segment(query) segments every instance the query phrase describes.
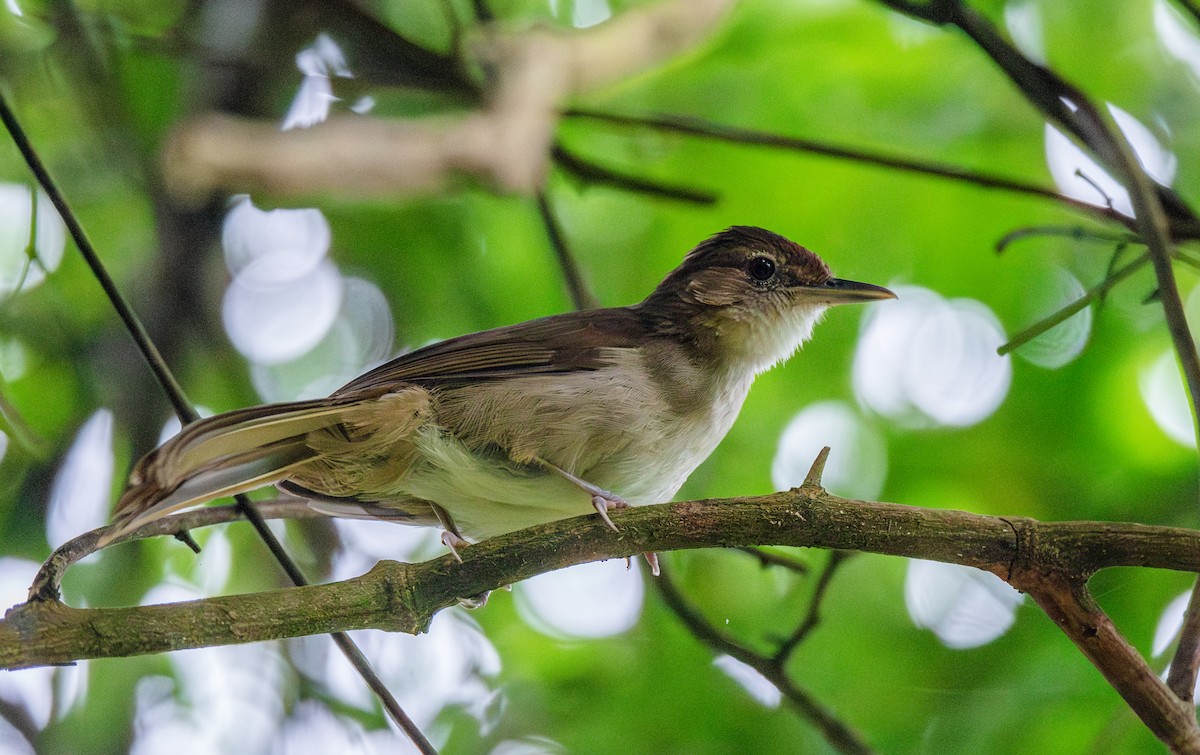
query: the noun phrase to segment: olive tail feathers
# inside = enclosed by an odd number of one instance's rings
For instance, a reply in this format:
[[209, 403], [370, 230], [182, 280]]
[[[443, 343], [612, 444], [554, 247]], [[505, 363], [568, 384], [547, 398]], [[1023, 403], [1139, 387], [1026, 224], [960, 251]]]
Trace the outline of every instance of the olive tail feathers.
[[299, 467], [317, 458], [318, 454], [308, 443], [310, 433], [338, 425], [347, 402], [322, 399], [256, 407], [235, 411], [196, 421], [138, 462], [131, 473], [129, 483], [116, 505], [113, 524], [97, 543], [99, 548], [144, 525], [187, 507], [266, 486], [284, 480]]

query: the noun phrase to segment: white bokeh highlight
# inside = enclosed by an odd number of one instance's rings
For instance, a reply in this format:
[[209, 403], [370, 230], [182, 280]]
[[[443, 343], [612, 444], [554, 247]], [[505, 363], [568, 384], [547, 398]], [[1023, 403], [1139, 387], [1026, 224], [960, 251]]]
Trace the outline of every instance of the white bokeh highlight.
[[[1045, 127], [1045, 149], [1047, 164], [1057, 187], [1066, 196], [1102, 207], [1109, 206], [1126, 216], [1133, 217], [1134, 213], [1128, 191], [1068, 137], [1048, 123]], [[1115, 105], [1109, 104], [1110, 113], [1148, 175], [1163, 186], [1171, 185], [1175, 177], [1178, 161], [1175, 155], [1164, 147], [1147, 127], [1130, 114]]]
[[1004, 22], [1011, 38], [1020, 51], [1035, 62], [1043, 65], [1047, 63], [1045, 44], [1044, 22], [1039, 5], [1031, 0], [1023, 0], [1019, 2], [1009, 2], [1004, 5]]
[[945, 646], [955, 649], [970, 649], [990, 643], [1007, 632], [1014, 622], [1016, 608], [1025, 601], [1022, 594], [991, 573], [961, 565], [913, 559], [909, 562], [905, 584], [905, 602], [911, 619], [917, 627], [931, 630]]
[[1187, 448], [1196, 448], [1196, 440], [1189, 406], [1176, 356], [1173, 350], [1167, 348], [1161, 355], [1139, 371], [1138, 380], [1139, 393], [1154, 422], [1171, 440]]
[[981, 422], [995, 412], [1007, 395], [1011, 380], [1011, 359], [995, 352], [1006, 340], [1001, 324], [989, 308], [976, 300], [961, 298], [948, 300], [931, 290], [915, 286], [890, 285], [900, 299], [870, 309], [864, 318], [853, 364], [853, 386], [861, 405], [902, 425], [913, 427], [951, 426], [964, 428]]
[[326, 33], [320, 33], [311, 46], [302, 49], [296, 56], [296, 66], [303, 76], [301, 83], [285, 117], [281, 130], [285, 131], [295, 128], [307, 128], [327, 120], [332, 104], [340, 99], [332, 92], [332, 77], [353, 78], [341, 48]]
[[1151, 655], [1156, 658], [1162, 655], [1177, 638], [1182, 628], [1191, 593], [1185, 591], [1172, 600], [1164, 609], [1158, 621], [1153, 635]]
[[387, 729], [367, 731], [357, 722], [345, 716], [336, 715], [323, 705], [315, 701], [307, 700], [297, 704], [292, 714], [272, 739], [268, 752], [272, 755], [328, 755], [333, 754], [382, 755], [417, 752], [407, 740]]
[[102, 409], [94, 413], [82, 426], [55, 477], [50, 489], [46, 528], [46, 535], [51, 548], [57, 548], [73, 538], [107, 523], [114, 473], [113, 432], [113, 416], [110, 410]]
[[635, 626], [642, 613], [645, 589], [640, 568], [627, 566], [624, 560], [614, 559], [609, 561], [587, 563], [533, 577], [514, 586], [515, 603], [519, 614], [526, 623], [545, 635], [563, 640], [600, 638], [622, 634]]
[[223, 323], [233, 345], [249, 360], [268, 365], [289, 361], [307, 353], [321, 341], [335, 321], [340, 310], [343, 294], [342, 279], [335, 265], [325, 260], [301, 277], [276, 284], [257, 284], [242, 276], [236, 277], [226, 291], [222, 308]]
[[391, 355], [394, 336], [394, 325], [387, 300], [375, 284], [359, 278], [347, 277], [341, 280], [341, 308], [321, 339], [297, 358], [277, 363], [254, 363], [251, 368], [251, 380], [257, 392], [265, 401], [284, 401], [324, 396], [333, 392], [370, 367], [382, 362]]
[[[1015, 353], [1030, 363], [1049, 369], [1060, 368], [1073, 361], [1083, 352], [1092, 331], [1093, 313], [1090, 305], [1017, 349]], [[1032, 282], [1027, 295], [1030, 318], [1026, 325], [1030, 325], [1081, 298], [1085, 292], [1083, 285], [1070, 271], [1057, 266], [1049, 273]]]
[[32, 262], [28, 254], [33, 218], [33, 195], [27, 185], [15, 183], [0, 183], [0, 297], [5, 297], [17, 292], [31, 289], [43, 281], [47, 272], [55, 271], [61, 262], [65, 250], [66, 229], [59, 215], [47, 196], [39, 190], [37, 196], [36, 234], [32, 244], [38, 260]]
[[[356, 642], [371, 661], [377, 673], [420, 729], [429, 730], [439, 714], [448, 706], [460, 708], [476, 719], [485, 735], [496, 720], [504, 701], [491, 682], [501, 669], [499, 654], [472, 618], [459, 609], [449, 609], [435, 616], [426, 634], [418, 636], [369, 630], [352, 633]], [[345, 704], [361, 710], [373, 710], [376, 703], [374, 696], [343, 656], [332, 650], [328, 637], [314, 636], [291, 641], [289, 654], [300, 672], [322, 686], [326, 693]]]
[[[85, 701], [88, 689], [89, 661], [81, 661], [74, 665], [54, 668], [46, 667], [24, 669], [0, 673], [0, 698], [10, 705], [23, 709], [33, 724], [40, 730], [49, 725], [51, 719], [60, 720]], [[0, 557], [0, 601], [5, 607], [26, 601], [28, 589], [41, 565], [33, 561], [12, 557]], [[10, 738], [5, 730], [0, 729], [0, 752], [5, 752]], [[12, 741], [18, 752], [23, 750], [24, 738], [18, 732]]]
[[324, 215], [315, 208], [260, 210], [245, 196], [236, 198], [226, 218], [222, 236], [225, 258], [232, 280], [225, 293], [222, 309], [223, 322], [231, 343], [250, 363], [251, 379], [260, 396], [270, 403], [326, 396], [368, 368], [382, 362], [391, 354], [395, 328], [387, 299], [375, 284], [356, 277], [344, 277], [328, 256], [333, 236]]
[[1165, 50], [1189, 68], [1195, 78], [1200, 79], [1200, 39], [1195, 32], [1191, 23], [1167, 0], [1156, 0], [1153, 9], [1153, 22], [1154, 28]]
[[222, 245], [227, 268], [236, 277], [246, 276], [252, 284], [272, 285], [302, 277], [310, 272], [325, 259], [332, 240], [330, 227], [323, 214], [318, 209], [277, 209], [264, 212], [243, 195], [235, 200], [222, 226]]
[[741, 686], [755, 700], [766, 707], [773, 709], [779, 707], [782, 697], [781, 691], [769, 680], [754, 668], [728, 655], [720, 655], [714, 659], [713, 664]]
[[844, 497], [870, 500], [878, 498], [883, 489], [887, 474], [887, 447], [882, 435], [867, 423], [854, 408], [843, 402], [829, 401], [810, 405], [793, 417], [782, 433], [771, 468], [772, 483], [777, 491], [801, 486], [818, 453], [826, 445], [831, 449], [822, 478], [822, 484], [827, 490]]

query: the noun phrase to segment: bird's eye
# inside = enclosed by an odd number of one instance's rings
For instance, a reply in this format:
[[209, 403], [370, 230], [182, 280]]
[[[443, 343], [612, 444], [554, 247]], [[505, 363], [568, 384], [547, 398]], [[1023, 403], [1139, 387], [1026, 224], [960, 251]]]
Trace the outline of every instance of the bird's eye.
[[762, 256], [758, 256], [749, 260], [747, 269], [751, 277], [756, 281], [761, 282], [765, 282], [769, 280], [775, 275], [776, 269], [775, 263], [772, 259]]

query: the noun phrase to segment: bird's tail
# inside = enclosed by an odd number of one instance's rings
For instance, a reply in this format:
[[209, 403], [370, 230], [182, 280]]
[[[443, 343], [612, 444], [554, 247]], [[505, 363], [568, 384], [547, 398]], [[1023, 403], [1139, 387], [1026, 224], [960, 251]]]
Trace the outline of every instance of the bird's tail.
[[116, 505], [113, 524], [100, 539], [100, 547], [145, 524], [192, 505], [266, 486], [283, 480], [301, 466], [312, 461], [321, 454], [308, 443], [310, 433], [335, 427], [343, 421], [344, 413], [353, 402], [334, 399], [314, 400], [254, 407], [225, 413], [191, 423], [178, 434], [144, 457], [134, 466], [127, 486]]

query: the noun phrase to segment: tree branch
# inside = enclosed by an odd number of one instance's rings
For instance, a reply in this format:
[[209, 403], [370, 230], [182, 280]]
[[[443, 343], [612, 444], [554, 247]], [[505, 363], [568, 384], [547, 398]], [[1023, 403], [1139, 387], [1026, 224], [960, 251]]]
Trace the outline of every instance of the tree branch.
[[[369, 627], [414, 633], [424, 631], [434, 614], [464, 596], [476, 595], [551, 570], [595, 560], [630, 557], [644, 552], [709, 547], [777, 545], [844, 549], [957, 563], [993, 572], [1068, 617], [1089, 614], [1080, 590], [1094, 571], [1113, 566], [1136, 566], [1200, 572], [1200, 532], [1177, 528], [1101, 522], [1045, 522], [845, 499], [808, 487], [767, 496], [695, 501], [634, 508], [614, 513], [618, 534], [593, 515], [558, 521], [489, 540], [463, 550], [461, 565], [448, 556], [418, 564], [380, 563], [366, 575], [343, 582], [157, 606], [79, 609], [40, 599], [13, 607], [0, 624], [0, 669], [69, 663], [83, 658], [118, 657], [205, 646], [241, 643]], [[1132, 652], [1111, 628], [1098, 641], [1094, 636], [1097, 623], [1059, 621], [1060, 626], [1104, 674], [1148, 726], [1165, 741], [1191, 741], [1187, 723], [1179, 719], [1179, 698], [1150, 687], [1167, 687], [1152, 674], [1129, 672]], [[1071, 593], [1045, 595], [1047, 586], [1071, 585]]]
[[830, 710], [792, 680], [780, 665], [747, 649], [709, 623], [698, 610], [688, 602], [673, 581], [668, 571], [664, 571], [654, 583], [666, 604], [695, 637], [719, 653], [725, 654], [753, 668], [775, 685], [789, 705], [802, 717], [820, 731], [827, 742], [839, 752], [855, 755], [866, 755], [875, 751], [854, 731]]

